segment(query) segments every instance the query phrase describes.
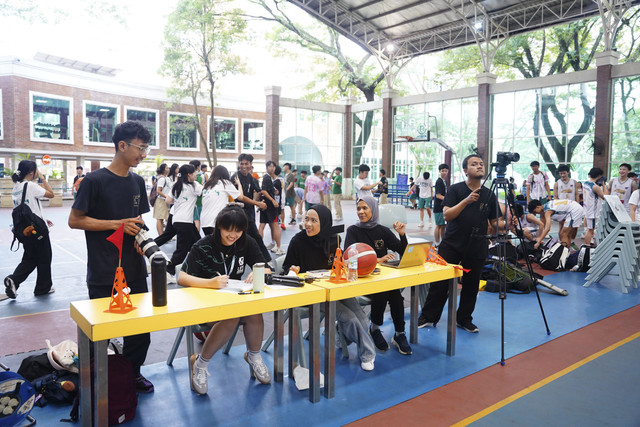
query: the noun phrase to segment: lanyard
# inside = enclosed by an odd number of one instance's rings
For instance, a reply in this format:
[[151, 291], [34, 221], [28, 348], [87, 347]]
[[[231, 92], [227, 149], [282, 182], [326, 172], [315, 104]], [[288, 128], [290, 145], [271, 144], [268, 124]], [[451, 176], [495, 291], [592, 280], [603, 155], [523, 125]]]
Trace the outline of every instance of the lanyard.
[[229, 276], [231, 271], [232, 272], [233, 272], [235, 264], [236, 258], [236, 257], [237, 256], [233, 255], [230, 268], [229, 270], [227, 267], [225, 254], [222, 252], [220, 252], [222, 257], [223, 264], [225, 269], [225, 275]]

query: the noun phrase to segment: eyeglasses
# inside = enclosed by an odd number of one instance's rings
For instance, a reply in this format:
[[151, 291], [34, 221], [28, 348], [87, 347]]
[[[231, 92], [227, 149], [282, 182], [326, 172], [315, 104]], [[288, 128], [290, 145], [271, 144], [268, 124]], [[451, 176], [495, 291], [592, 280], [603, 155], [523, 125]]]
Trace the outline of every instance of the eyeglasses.
[[141, 146], [129, 143], [126, 143], [130, 146], [132, 146], [138, 148], [141, 154], [143, 153], [147, 155], [148, 155], [151, 149], [151, 147], [147, 146]]

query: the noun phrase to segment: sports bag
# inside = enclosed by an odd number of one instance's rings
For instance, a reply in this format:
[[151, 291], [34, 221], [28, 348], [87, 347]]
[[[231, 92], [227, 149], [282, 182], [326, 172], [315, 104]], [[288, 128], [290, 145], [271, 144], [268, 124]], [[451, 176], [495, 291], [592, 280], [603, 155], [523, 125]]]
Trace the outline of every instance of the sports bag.
[[53, 403], [66, 404], [70, 405], [74, 403], [78, 388], [79, 382], [79, 378], [78, 374], [63, 370], [59, 370], [52, 373], [36, 379], [33, 381], [33, 385], [38, 393], [43, 396], [37, 401], [36, 405], [42, 407], [49, 403]]
[[[20, 243], [24, 244], [29, 241], [41, 240], [45, 236], [49, 234], [49, 231], [47, 225], [44, 220], [34, 213], [31, 209], [25, 202], [27, 188], [28, 182], [26, 182], [23, 189], [21, 203], [13, 209], [12, 214], [13, 227], [12, 230], [14, 237], [10, 248], [13, 252], [13, 247], [16, 240]], [[19, 246], [19, 244], [16, 248], [16, 252]]]
[[[121, 424], [131, 420], [135, 417], [138, 400], [136, 392], [136, 382], [133, 367], [130, 361], [124, 356], [120, 354], [110, 354], [108, 358], [108, 425], [114, 425]], [[77, 421], [79, 417], [80, 393], [78, 393], [72, 409], [70, 413], [70, 420]], [[91, 364], [91, 375], [92, 381], [91, 388], [92, 408], [96, 407], [93, 400], [94, 392], [93, 374], [94, 370], [93, 358]]]
[[570, 252], [568, 248], [561, 244], [562, 243], [557, 242], [547, 250], [543, 251], [542, 257], [540, 259], [539, 263], [542, 268], [548, 270], [557, 271], [561, 271], [565, 269], [565, 264]]

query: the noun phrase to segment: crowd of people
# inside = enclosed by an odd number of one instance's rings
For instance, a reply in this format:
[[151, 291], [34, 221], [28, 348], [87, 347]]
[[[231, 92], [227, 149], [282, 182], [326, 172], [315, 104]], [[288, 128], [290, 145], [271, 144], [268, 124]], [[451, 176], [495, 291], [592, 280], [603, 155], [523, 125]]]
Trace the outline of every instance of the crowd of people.
[[[384, 169], [374, 183], [369, 179], [370, 167], [362, 163], [353, 182], [358, 222], [347, 228], [343, 245], [333, 222], [343, 220], [341, 203], [344, 183], [340, 166], [330, 172], [319, 165], [298, 172], [289, 162], [281, 166], [268, 160], [262, 178], [253, 171], [253, 156], [244, 152], [238, 156], [237, 170], [232, 175], [225, 166], [216, 165], [209, 175], [207, 167], [196, 159], [187, 164], [161, 164], [157, 169], [152, 193], [157, 245], [162, 246], [175, 237], [176, 245], [167, 266], [168, 280], [186, 286], [216, 289], [224, 288], [230, 280], [251, 280], [253, 265], [265, 262], [268, 272], [275, 270], [272, 255], [283, 257], [281, 274], [332, 268], [337, 248], [363, 242], [374, 248], [379, 263], [392, 258], [394, 252], [402, 254], [407, 245], [406, 224], [396, 221], [391, 229], [379, 224], [378, 206], [387, 202], [389, 184]], [[457, 316], [457, 326], [473, 334], [480, 330], [472, 321], [482, 267], [487, 257], [487, 231], [514, 228], [513, 216], [518, 218], [526, 238], [537, 248], [550, 231], [552, 221], [559, 221], [559, 240], [569, 247], [576, 238], [578, 228], [586, 224], [586, 243], [590, 244], [603, 195], [616, 194], [634, 222], [640, 220], [637, 209], [640, 195], [630, 164], [619, 165], [618, 176], [606, 182], [601, 169], [591, 168], [587, 181], [573, 179], [568, 165], [560, 165], [552, 193], [547, 175], [534, 160], [512, 217], [497, 209], [496, 195], [483, 185], [486, 169], [481, 157], [473, 153], [461, 162], [467, 180], [448, 186], [449, 164], [438, 166], [439, 177], [433, 185], [428, 171], [411, 180], [407, 196], [420, 212], [419, 231], [425, 226], [424, 210], [431, 225], [434, 220], [434, 244], [445, 261], [465, 267]], [[110, 165], [87, 174], [79, 167], [68, 226], [85, 231], [87, 246], [87, 285], [89, 299], [108, 297], [112, 294], [113, 274], [120, 261], [118, 251], [106, 238], [123, 225], [122, 260], [131, 294], [147, 292], [147, 265], [133, 238], [145, 224], [141, 216], [151, 209], [144, 179], [131, 171], [147, 157], [151, 135], [139, 122], [128, 121], [117, 126], [113, 138], [115, 154]], [[391, 343], [403, 355], [413, 354], [405, 335], [404, 304], [400, 290], [371, 295], [371, 313], [369, 318], [354, 298], [339, 301], [336, 308], [339, 327], [348, 342], [356, 343], [361, 367], [365, 371], [373, 370], [376, 352], [391, 348], [380, 330], [388, 304], [394, 328]], [[264, 327], [261, 315], [216, 322], [199, 353], [190, 359], [192, 389], [199, 394], [208, 393], [208, 363], [242, 321], [248, 349], [244, 356], [253, 377], [267, 385], [272, 378], [259, 353]], [[54, 291], [51, 279], [51, 244], [48, 237], [24, 245], [24, 257], [14, 272], [4, 279], [6, 295], [16, 299], [18, 287], [35, 268], [38, 272], [34, 294], [43, 295]], [[41, 219], [45, 219], [39, 200], [54, 194], [33, 161], [23, 160], [14, 174], [13, 204], [17, 207], [23, 197]], [[149, 333], [124, 337], [124, 354], [133, 364], [138, 392], [153, 392], [154, 386], [140, 372], [151, 341]], [[418, 324], [420, 328], [438, 324], [448, 295], [447, 282], [437, 282], [430, 287]], [[287, 248], [282, 247], [282, 231], [287, 225], [300, 225]], [[270, 239], [264, 236], [268, 225]]]

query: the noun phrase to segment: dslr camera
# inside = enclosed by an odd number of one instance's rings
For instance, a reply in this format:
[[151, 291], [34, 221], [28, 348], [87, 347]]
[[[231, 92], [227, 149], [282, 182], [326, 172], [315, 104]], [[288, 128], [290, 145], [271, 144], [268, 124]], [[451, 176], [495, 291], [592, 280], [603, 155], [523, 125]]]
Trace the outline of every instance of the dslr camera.
[[497, 163], [504, 166], [507, 166], [513, 162], [518, 162], [520, 158], [520, 157], [519, 153], [515, 152], [498, 152], [497, 155]]

